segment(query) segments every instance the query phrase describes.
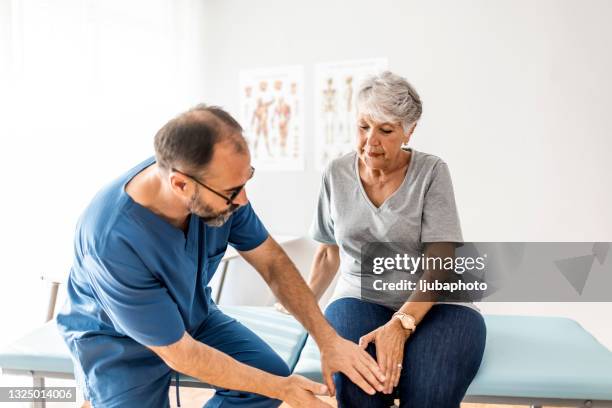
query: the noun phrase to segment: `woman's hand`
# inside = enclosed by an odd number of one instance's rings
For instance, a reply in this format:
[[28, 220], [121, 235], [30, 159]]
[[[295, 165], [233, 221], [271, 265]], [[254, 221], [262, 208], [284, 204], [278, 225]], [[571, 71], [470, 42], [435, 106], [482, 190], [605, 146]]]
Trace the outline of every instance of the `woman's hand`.
[[375, 343], [376, 347], [376, 359], [378, 364], [386, 378], [384, 385], [383, 393], [390, 394], [399, 382], [402, 366], [404, 350], [404, 346], [411, 332], [403, 328], [399, 319], [393, 318], [384, 325], [361, 337], [358, 344], [365, 350], [370, 342]]

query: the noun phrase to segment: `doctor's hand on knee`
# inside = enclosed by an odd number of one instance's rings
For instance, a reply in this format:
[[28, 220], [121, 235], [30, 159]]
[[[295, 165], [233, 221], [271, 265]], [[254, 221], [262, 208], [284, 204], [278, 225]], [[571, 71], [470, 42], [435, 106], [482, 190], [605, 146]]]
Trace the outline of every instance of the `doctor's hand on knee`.
[[356, 344], [337, 335], [333, 339], [320, 346], [322, 370], [324, 381], [329, 389], [332, 396], [335, 394], [335, 388], [333, 380], [333, 374], [337, 372], [341, 372], [346, 375], [349, 379], [367, 393], [373, 395], [378, 391], [382, 392], [384, 388], [385, 376], [377, 363], [366, 351], [362, 349]]
[[329, 395], [329, 390], [325, 385], [312, 381], [300, 375], [293, 374], [285, 379], [281, 392], [281, 399], [286, 402], [292, 407], [297, 408], [332, 408], [330, 405], [317, 398], [316, 395]]

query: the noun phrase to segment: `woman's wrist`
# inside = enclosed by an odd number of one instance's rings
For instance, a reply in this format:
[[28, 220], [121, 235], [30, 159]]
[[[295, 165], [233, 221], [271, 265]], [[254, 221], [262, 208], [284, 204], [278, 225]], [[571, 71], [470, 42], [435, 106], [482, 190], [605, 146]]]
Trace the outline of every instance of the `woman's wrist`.
[[407, 340], [410, 336], [412, 334], [412, 330], [404, 328], [400, 320], [394, 317], [392, 317], [390, 321], [388, 323], [392, 329], [398, 333], [399, 333]]

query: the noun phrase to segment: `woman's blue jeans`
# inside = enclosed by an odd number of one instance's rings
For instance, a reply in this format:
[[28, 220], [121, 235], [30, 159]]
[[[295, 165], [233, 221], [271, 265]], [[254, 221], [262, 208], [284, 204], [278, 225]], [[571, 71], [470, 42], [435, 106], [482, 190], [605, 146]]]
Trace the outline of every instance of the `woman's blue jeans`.
[[[334, 377], [337, 399], [339, 408], [375, 408], [392, 406], [394, 398], [400, 398], [400, 408], [459, 408], [468, 387], [479, 369], [485, 347], [486, 331], [484, 320], [480, 313], [466, 306], [450, 304], [435, 304], [428, 312], [405, 344], [402, 370], [399, 383], [392, 394], [377, 393], [371, 396], [364, 392], [343, 374], [337, 373]], [[353, 298], [342, 298], [333, 302], [326, 308], [325, 317], [342, 337], [357, 343], [360, 337], [385, 324], [390, 320], [394, 311], [383, 306]], [[366, 350], [376, 359], [375, 345], [371, 343]]]

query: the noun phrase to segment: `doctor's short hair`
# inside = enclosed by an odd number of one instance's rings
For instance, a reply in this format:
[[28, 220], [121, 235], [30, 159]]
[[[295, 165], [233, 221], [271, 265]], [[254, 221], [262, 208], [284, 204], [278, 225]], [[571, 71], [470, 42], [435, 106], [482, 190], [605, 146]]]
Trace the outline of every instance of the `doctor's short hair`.
[[220, 107], [203, 104], [199, 104], [167, 122], [156, 134], [154, 140], [154, 145], [156, 160], [159, 166], [165, 170], [176, 168], [186, 172], [202, 173], [213, 157], [214, 146], [220, 142], [231, 142], [237, 153], [245, 153], [248, 149], [247, 144], [242, 134], [243, 129], [237, 121], [226, 111]]
[[368, 77], [360, 85], [357, 93], [356, 104], [359, 113], [370, 117], [375, 121], [380, 122], [401, 123], [404, 131], [408, 131], [412, 125], [420, 119], [422, 112], [422, 105], [420, 97], [412, 85], [404, 78], [389, 71], [385, 71], [380, 74]]

